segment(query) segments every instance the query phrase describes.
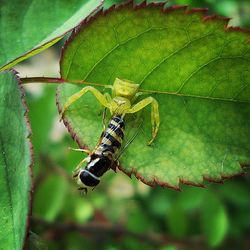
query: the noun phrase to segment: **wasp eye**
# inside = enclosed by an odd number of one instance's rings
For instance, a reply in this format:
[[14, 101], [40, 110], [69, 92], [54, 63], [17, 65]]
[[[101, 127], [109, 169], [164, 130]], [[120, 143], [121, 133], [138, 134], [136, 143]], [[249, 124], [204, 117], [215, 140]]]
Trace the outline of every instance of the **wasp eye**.
[[82, 183], [86, 185], [86, 186], [93, 187], [98, 185], [100, 181], [98, 177], [94, 176], [93, 174], [86, 170], [84, 170], [80, 173], [79, 177]]

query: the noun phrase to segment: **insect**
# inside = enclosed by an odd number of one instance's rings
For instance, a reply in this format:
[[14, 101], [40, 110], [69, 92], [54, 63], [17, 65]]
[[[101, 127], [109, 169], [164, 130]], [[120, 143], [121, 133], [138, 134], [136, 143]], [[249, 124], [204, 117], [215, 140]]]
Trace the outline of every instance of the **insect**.
[[[117, 165], [116, 156], [121, 146], [123, 140], [125, 127], [124, 118], [125, 114], [132, 114], [137, 112], [151, 103], [151, 113], [152, 137], [148, 144], [149, 145], [153, 142], [158, 132], [160, 121], [158, 106], [158, 102], [154, 98], [150, 96], [136, 103], [137, 97], [142, 94], [139, 90], [139, 85], [127, 80], [123, 80], [116, 78], [112, 87], [112, 96], [107, 93], [103, 94], [98, 90], [91, 86], [85, 87], [67, 99], [60, 114], [62, 118], [68, 107], [89, 91], [93, 94], [102, 106], [109, 110], [111, 114], [111, 118], [106, 129], [104, 129], [100, 138], [96, 146], [93, 151], [91, 151], [84, 149], [75, 149], [78, 151], [83, 151], [89, 155], [79, 163], [75, 169], [73, 177], [76, 178], [77, 182], [81, 189], [87, 191], [87, 187], [96, 187], [100, 182], [100, 177], [110, 169], [115, 170]], [[82, 166], [85, 161], [87, 165], [84, 167]]]

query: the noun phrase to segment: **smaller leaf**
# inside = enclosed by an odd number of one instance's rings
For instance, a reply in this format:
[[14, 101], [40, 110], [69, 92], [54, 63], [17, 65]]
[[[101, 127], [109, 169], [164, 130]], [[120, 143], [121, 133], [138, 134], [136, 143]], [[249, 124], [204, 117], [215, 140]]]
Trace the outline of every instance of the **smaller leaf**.
[[48, 250], [48, 247], [45, 241], [38, 235], [31, 231], [30, 230], [28, 240], [26, 245], [28, 250]]
[[33, 213], [43, 217], [44, 218], [49, 221], [53, 221], [59, 213], [61, 210], [63, 206], [66, 199], [67, 192], [68, 186], [66, 181], [63, 177], [59, 175], [55, 175], [51, 174], [38, 188], [38, 189], [35, 194], [34, 201]]
[[0, 62], [0, 71], [13, 67], [15, 64], [43, 51], [57, 42], [69, 31], [79, 24], [83, 20], [91, 14], [95, 9], [101, 5], [102, 1], [100, 0], [69, 1], [65, 0], [57, 1], [48, 1], [50, 0], [37, 1], [25, 0], [27, 1], [14, 0], [10, 1], [4, 0], [1, 3], [0, 13], [1, 19], [0, 48], [1, 53]]
[[201, 204], [203, 200], [204, 193], [206, 193], [206, 191], [207, 190], [188, 187], [189, 188], [185, 188], [184, 192], [181, 192], [178, 197], [177, 200], [177, 204], [182, 207], [185, 211], [190, 211], [195, 209], [199, 207]]
[[162, 195], [164, 194], [157, 192], [159, 193], [154, 193], [154, 195], [150, 197], [151, 202], [148, 205], [153, 214], [160, 216], [164, 216], [168, 212], [171, 207], [171, 201], [167, 195]]
[[127, 226], [128, 229], [134, 232], [144, 232], [148, 230], [149, 226], [149, 222], [146, 217], [142, 210], [138, 209], [134, 209], [129, 215], [128, 217]]
[[201, 219], [202, 223], [203, 231], [206, 236], [208, 244], [212, 247], [215, 247], [220, 245], [226, 235], [226, 234], [228, 230], [228, 218], [227, 213], [224, 206], [223, 205], [215, 196], [210, 193], [208, 193], [205, 197], [204, 195], [204, 200]]
[[249, 192], [248, 188], [240, 183], [234, 182], [227, 182], [221, 187], [220, 191], [223, 197], [236, 205], [244, 207], [249, 205]]
[[159, 249], [161, 250], [176, 250], [178, 249], [174, 246], [167, 246], [165, 247]]
[[187, 233], [188, 226], [188, 222], [187, 217], [184, 211], [181, 206], [175, 205], [177, 206], [172, 206], [171, 209], [167, 215], [167, 218], [169, 229], [172, 235], [173, 235], [178, 238], [180, 238], [186, 235]]
[[78, 221], [82, 223], [88, 221], [93, 214], [94, 212], [94, 210], [90, 203], [87, 200], [83, 199], [77, 199], [76, 203], [73, 205], [75, 205], [74, 209], [74, 213], [77, 220]]
[[28, 98], [27, 103], [29, 107], [29, 114], [32, 130], [32, 139], [34, 147], [36, 153], [46, 150], [48, 147], [49, 136], [52, 128], [53, 117], [54, 118], [56, 114], [56, 108], [54, 104], [55, 86], [51, 86], [47, 85], [43, 90], [42, 96], [38, 97], [32, 97], [34, 96]]

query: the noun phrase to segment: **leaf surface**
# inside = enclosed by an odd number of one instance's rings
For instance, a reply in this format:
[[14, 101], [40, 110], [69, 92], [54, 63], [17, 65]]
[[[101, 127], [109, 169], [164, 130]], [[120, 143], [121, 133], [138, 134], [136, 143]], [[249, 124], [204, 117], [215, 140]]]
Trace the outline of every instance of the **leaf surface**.
[[[128, 79], [140, 84], [141, 88], [152, 92], [151, 94], [159, 103], [161, 123], [159, 133], [152, 147], [145, 146], [151, 135], [150, 108], [145, 109], [142, 114], [144, 120], [142, 130], [121, 158], [121, 169], [129, 175], [134, 174], [145, 183], [153, 186], [158, 185], [179, 188], [180, 182], [189, 183], [195, 185], [202, 185], [204, 178], [215, 181], [219, 181], [224, 177], [229, 177], [242, 172], [241, 164], [250, 165], [250, 78], [249, 64], [250, 55], [248, 35], [240, 30], [226, 27], [228, 19], [204, 16], [204, 10], [188, 10], [184, 8], [169, 8], [163, 12], [161, 6], [151, 6], [134, 9], [129, 5], [119, 9], [110, 11], [104, 15], [100, 14], [87, 25], [83, 25], [79, 32], [70, 38], [63, 53], [61, 63], [61, 78], [69, 80], [85, 80], [89, 82], [107, 84], [113, 84], [115, 78]], [[95, 145], [101, 133], [102, 127], [101, 109], [99, 105], [91, 94], [87, 94], [78, 101], [72, 105], [66, 113], [64, 121], [72, 135], [82, 147], [85, 143], [92, 149]], [[58, 87], [59, 111], [69, 96], [80, 90], [83, 86], [66, 84]], [[109, 90], [99, 88], [104, 92]]]
[[25, 116], [26, 110], [22, 101], [22, 94], [20, 91], [17, 77], [11, 72], [4, 72], [0, 74], [0, 139], [0, 194], [1, 192], [0, 201], [1, 206], [0, 213], [1, 222], [0, 237], [0, 241], [1, 249], [22, 249], [24, 239], [26, 234], [27, 220], [30, 207], [31, 172], [30, 167], [32, 161], [29, 136], [30, 132], [27, 126], [27, 121]]
[[3, 0], [0, 10], [0, 61], [0, 70], [4, 70], [13, 66], [17, 63], [25, 59], [38, 53], [51, 46], [58, 41], [70, 30], [76, 26], [93, 12], [103, 2], [100, 0], [89, 0], [81, 1], [75, 0], [71, 1], [63, 0], [55, 0], [51, 1], [47, 0], [43, 1], [31, 1], [33, 0], [23, 1], [15, 0], [11, 1]]

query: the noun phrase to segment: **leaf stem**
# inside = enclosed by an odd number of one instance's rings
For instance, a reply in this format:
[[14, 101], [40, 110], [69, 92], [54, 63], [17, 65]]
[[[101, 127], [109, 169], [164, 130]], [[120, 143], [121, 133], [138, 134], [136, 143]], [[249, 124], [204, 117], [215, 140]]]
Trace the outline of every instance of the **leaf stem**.
[[33, 83], [58, 83], [56, 84], [64, 83], [63, 79], [61, 78], [45, 77], [25, 77], [20, 79], [22, 84]]
[[62, 84], [67, 83], [76, 84], [89, 85], [96, 86], [107, 87], [111, 86], [106, 84], [92, 83], [82, 80], [67, 80], [62, 78], [50, 77], [24, 77], [26, 78], [21, 78], [21, 83], [23, 84], [36, 83], [40, 83], [57, 84]]

